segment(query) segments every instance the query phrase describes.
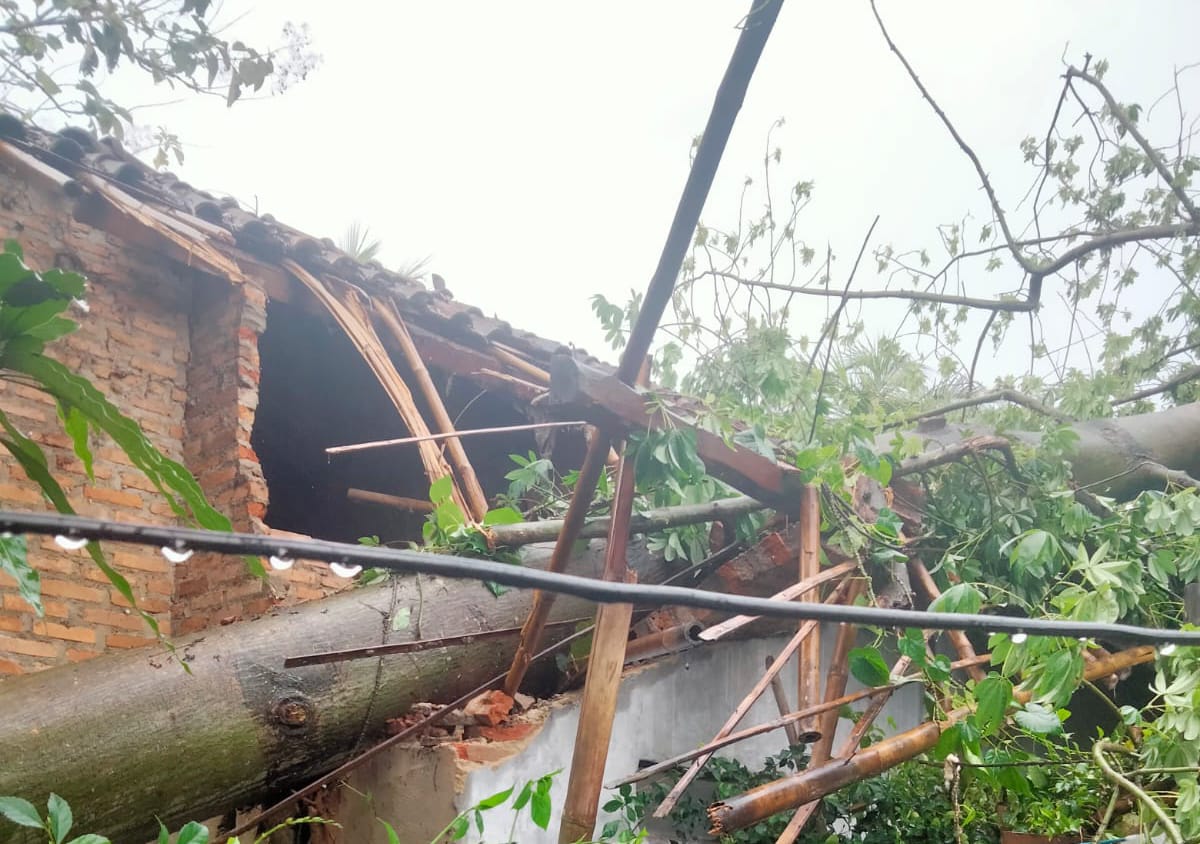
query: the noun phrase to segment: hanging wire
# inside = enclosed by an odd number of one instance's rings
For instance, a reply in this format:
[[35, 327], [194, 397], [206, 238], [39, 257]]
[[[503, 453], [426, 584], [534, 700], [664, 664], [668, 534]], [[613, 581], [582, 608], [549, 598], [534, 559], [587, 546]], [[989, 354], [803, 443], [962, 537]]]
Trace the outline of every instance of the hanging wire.
[[124, 523], [70, 515], [0, 511], [0, 532], [62, 536], [69, 540], [108, 540], [163, 547], [239, 555], [316, 560], [346, 568], [371, 567], [406, 573], [426, 573], [445, 577], [488, 581], [511, 587], [535, 589], [570, 595], [599, 603], [629, 603], [639, 605], [672, 605], [775, 618], [856, 624], [877, 627], [975, 631], [1012, 634], [1015, 642], [1029, 636], [1084, 637], [1120, 642], [1159, 645], [1200, 645], [1200, 631], [1171, 630], [1117, 624], [906, 610], [814, 603], [794, 603], [764, 598], [726, 594], [687, 587], [610, 582], [574, 575], [554, 573], [510, 564], [451, 555], [314, 540], [303, 540], [167, 526]]

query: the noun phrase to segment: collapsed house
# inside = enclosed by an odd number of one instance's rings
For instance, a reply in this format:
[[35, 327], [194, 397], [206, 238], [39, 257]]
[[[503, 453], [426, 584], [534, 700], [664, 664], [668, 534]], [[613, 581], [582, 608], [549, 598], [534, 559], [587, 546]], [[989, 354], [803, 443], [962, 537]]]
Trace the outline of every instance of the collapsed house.
[[[91, 280], [79, 330], [51, 349], [141, 425], [158, 449], [191, 468], [208, 498], [243, 532], [287, 538], [418, 540], [428, 511], [430, 481], [449, 476], [461, 511], [477, 522], [506, 485], [511, 453], [548, 455], [563, 472], [579, 467], [587, 441], [582, 426], [528, 429], [529, 422], [580, 421], [618, 432], [693, 422], [689, 404], [648, 399], [586, 353], [514, 328], [413, 279], [353, 260], [325, 242], [148, 168], [114, 142], [74, 130], [50, 133], [0, 119], [0, 221], [34, 266], [77, 269]], [[110, 558], [166, 634], [179, 638], [183, 673], [93, 563], [46, 540], [29, 552], [41, 575], [46, 617], [35, 619], [10, 580], [0, 579], [0, 686], [1, 730], [0, 791], [59, 792], [71, 800], [80, 822], [124, 842], [149, 838], [155, 815], [173, 821], [221, 814], [226, 829], [237, 824], [235, 809], [270, 802], [359, 753], [389, 729], [406, 729], [414, 706], [452, 701], [510, 664], [530, 596], [431, 578], [398, 578], [360, 590], [323, 563], [277, 560], [267, 580], [253, 576], [236, 557], [200, 553], [175, 566], [154, 548], [117, 545]], [[731, 641], [738, 633], [780, 633], [753, 620], [668, 610], [637, 615], [628, 655], [666, 659], [628, 673], [617, 709], [608, 780], [775, 718], [777, 731], [738, 748], [747, 762], [809, 735], [818, 761], [854, 757], [860, 737], [885, 711], [929, 747], [941, 728], [926, 721], [917, 689], [853, 698], [864, 714], [855, 725], [838, 722], [839, 700], [858, 694], [844, 667], [857, 631], [808, 623], [781, 639]], [[512, 717], [484, 710], [373, 759], [345, 778], [344, 801], [309, 807], [343, 822], [345, 841], [387, 840], [377, 817], [422, 841], [477, 799], [522, 779], [568, 766], [574, 748], [576, 708], [570, 696]], [[697, 427], [696, 448], [710, 473], [779, 515], [758, 541], [723, 558], [695, 584], [719, 591], [851, 603], [862, 586], [857, 561], [819, 551], [818, 516], [799, 537], [792, 519], [806, 493], [797, 470]], [[43, 446], [80, 513], [118, 521], [172, 524], [176, 518], [117, 448], [100, 446], [90, 481], [47, 396], [19, 383], [2, 382], [4, 411]], [[830, 765], [841, 776], [762, 802], [718, 808], [713, 824], [730, 830], [771, 812], [800, 807], [799, 825], [831, 788], [887, 767], [878, 752], [858, 764]], [[0, 460], [0, 508], [42, 509], [42, 497], [14, 463]], [[928, 600], [937, 589], [918, 562], [875, 591], [881, 600], [907, 601], [912, 586]], [[885, 501], [913, 523], [898, 482], [887, 493], [864, 483], [855, 502], [866, 518]], [[628, 563], [644, 582], [659, 582], [679, 570], [634, 543]], [[571, 632], [593, 612], [587, 601], [558, 600], [551, 639]], [[594, 541], [571, 560], [574, 571], [600, 576], [604, 543]], [[533, 690], [549, 694], [563, 685], [551, 659], [528, 677]], [[948, 637], [964, 671], [977, 671], [982, 660], [962, 633]], [[330, 448], [405, 437], [423, 440], [394, 448], [328, 453]], [[707, 649], [680, 654], [704, 624]], [[429, 439], [471, 429], [493, 429], [486, 437]], [[531, 547], [524, 563], [545, 564], [546, 548]], [[322, 657], [292, 668], [283, 661], [305, 653]], [[720, 521], [714, 510], [702, 510], [692, 521]], [[520, 841], [546, 840], [527, 827]]]

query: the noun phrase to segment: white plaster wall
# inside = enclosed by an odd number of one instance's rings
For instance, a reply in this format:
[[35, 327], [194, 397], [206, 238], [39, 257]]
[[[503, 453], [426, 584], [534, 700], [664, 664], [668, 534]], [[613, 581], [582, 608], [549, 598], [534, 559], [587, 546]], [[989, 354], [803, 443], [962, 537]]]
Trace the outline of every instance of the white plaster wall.
[[[740, 701], [764, 673], [766, 657], [775, 655], [788, 639], [781, 637], [715, 644], [663, 659], [627, 677], [622, 683], [605, 777], [606, 782], [638, 770], [640, 760], [658, 761], [709, 742]], [[523, 753], [496, 766], [472, 769], [456, 802], [460, 810], [510, 786], [561, 768], [552, 792], [554, 812], [548, 831], [539, 830], [529, 819], [527, 811], [518, 819], [512, 841], [522, 844], [555, 844], [578, 720], [578, 708], [574, 705], [557, 708]], [[877, 722], [885, 731], [907, 729], [923, 721], [921, 689], [917, 685], [897, 691]], [[763, 759], [786, 746], [782, 729], [740, 743], [721, 751], [754, 769]], [[487, 824], [482, 838], [472, 829], [468, 842], [505, 842], [514, 814], [505, 806], [486, 812]], [[740, 726], [746, 727], [779, 717], [770, 690], [754, 706]], [[782, 674], [790, 699], [794, 704], [797, 680], [794, 659]], [[836, 627], [823, 630], [823, 663], [828, 664]], [[851, 728], [845, 720], [839, 726], [839, 737]], [[851, 677], [848, 692], [862, 687]], [[602, 812], [596, 828], [600, 829], [606, 819]], [[612, 796], [607, 790], [601, 799], [601, 805]]]

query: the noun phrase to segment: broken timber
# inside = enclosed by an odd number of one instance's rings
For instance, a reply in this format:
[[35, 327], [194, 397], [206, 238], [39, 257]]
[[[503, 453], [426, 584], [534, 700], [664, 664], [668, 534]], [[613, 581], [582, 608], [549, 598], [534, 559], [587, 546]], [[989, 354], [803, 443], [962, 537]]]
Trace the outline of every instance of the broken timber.
[[629, 431], [644, 430], [647, 426], [693, 428], [696, 434], [697, 450], [709, 473], [743, 493], [783, 512], [792, 513], [796, 511], [802, 485], [799, 471], [704, 430], [653, 402], [653, 397], [623, 383], [618, 378], [561, 353], [553, 359], [551, 366], [550, 408], [589, 420], [601, 427]]

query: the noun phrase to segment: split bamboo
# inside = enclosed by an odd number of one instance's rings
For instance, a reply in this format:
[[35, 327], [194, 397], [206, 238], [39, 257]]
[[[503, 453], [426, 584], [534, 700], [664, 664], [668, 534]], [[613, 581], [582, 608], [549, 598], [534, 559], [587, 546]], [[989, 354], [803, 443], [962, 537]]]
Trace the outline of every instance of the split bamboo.
[[[779, 712], [781, 717], [786, 716], [793, 711], [787, 698], [787, 694], [779, 675], [775, 675], [771, 681], [771, 689]], [[799, 731], [794, 721], [788, 721], [783, 727], [790, 747], [800, 743], [800, 736]], [[765, 662], [765, 668], [769, 669], [773, 661], [773, 657], [767, 656]]]
[[[824, 701], [828, 702], [844, 696], [848, 678], [848, 657], [857, 637], [857, 627], [852, 624], [843, 623], [838, 625], [837, 635], [825, 683]], [[837, 709], [830, 709], [819, 720], [819, 730], [821, 736], [812, 749], [810, 765], [820, 764], [829, 759], [839, 716]], [[862, 580], [854, 579], [847, 595], [847, 603], [853, 604], [865, 586]]]
[[[405, 424], [414, 436], [424, 436], [431, 433], [421, 414], [407, 385], [397, 370], [376, 332], [354, 288], [339, 281], [340, 289], [336, 294], [331, 285], [315, 277], [293, 260], [285, 259], [281, 265], [306, 287], [333, 317], [362, 356], [393, 403]], [[424, 469], [431, 483], [449, 475], [453, 480], [453, 474], [437, 446], [430, 442], [420, 442], [418, 447]], [[454, 483], [451, 488], [454, 501], [466, 514], [470, 512], [458, 484]]]
[[[560, 844], [591, 840], [603, 784], [603, 774], [607, 758], [633, 608], [632, 604], [605, 604], [598, 609], [580, 711], [576, 739], [559, 834]], [[626, 556], [629, 537], [629, 522], [635, 490], [634, 458], [627, 448], [620, 468], [607, 547], [603, 579], [611, 581], [626, 580], [628, 573]]]
[[[847, 785], [878, 774], [934, 747], [943, 729], [952, 725], [972, 710], [964, 706], [949, 713], [944, 721], [931, 721], [865, 748], [853, 756], [808, 769], [794, 776], [768, 783], [736, 797], [713, 804], [708, 811], [713, 835], [724, 835], [756, 823], [777, 812], [818, 800]], [[1128, 667], [1154, 660], [1154, 647], [1141, 646], [1116, 653], [1086, 667], [1084, 677], [1089, 680], [1095, 680]], [[1029, 693], [1017, 693], [1014, 697], [1019, 703], [1030, 699]]]
[[[821, 520], [819, 490], [815, 485], [808, 484], [801, 489], [799, 527], [800, 534], [799, 579], [802, 582], [820, 574], [820, 524]], [[798, 652], [798, 680], [797, 709], [803, 709], [819, 702], [821, 698], [821, 650], [820, 627], [818, 626], [804, 642]], [[819, 725], [816, 719], [810, 722], [798, 725], [802, 730], [813, 732], [818, 731]], [[819, 595], [808, 593], [799, 597], [801, 602], [819, 601]]]
[[[453, 434], [455, 430], [453, 422], [426, 366], [393, 302], [388, 299], [373, 301], [373, 311], [396, 340], [432, 415], [434, 425], [441, 434]], [[489, 510], [487, 498], [458, 436], [445, 439], [447, 457], [456, 474], [473, 521], [481, 523]]]
[[[940, 597], [941, 592], [925, 565], [916, 556], [910, 556], [908, 560], [908, 569], [911, 578], [924, 594], [927, 600], [931, 602]], [[947, 631], [947, 636], [962, 660], [974, 657], [976, 653], [964, 631]], [[978, 665], [967, 670], [972, 678], [978, 682], [986, 676], [986, 672]]]
[[490, 350], [494, 357], [501, 362], [522, 373], [529, 380], [543, 387], [548, 387], [550, 383], [550, 377], [547, 371], [530, 363], [517, 355], [514, 351], [498, 343], [491, 343]]
[[[728, 736], [741, 721], [790, 659], [819, 624], [815, 621], [806, 621], [776, 657], [764, 675], [743, 699], [716, 735], [715, 741]], [[685, 790], [694, 780], [711, 757], [711, 752], [696, 759], [655, 810], [654, 817], [663, 818], [670, 814]], [[849, 586], [847, 579], [829, 596], [828, 602], [837, 603], [843, 599]]]
[[[807, 593], [826, 583], [844, 576], [858, 569], [859, 565], [856, 561], [849, 561], [831, 567], [822, 571], [812, 578], [801, 581], [771, 596], [771, 600], [789, 601]], [[717, 641], [760, 619], [760, 616], [746, 615], [738, 615], [706, 629], [700, 637], [706, 641]]]
[[392, 495], [379, 492], [354, 488], [347, 488], [347, 499], [377, 504], [401, 510], [422, 513], [428, 513], [433, 512], [434, 506], [431, 502], [424, 500]]

